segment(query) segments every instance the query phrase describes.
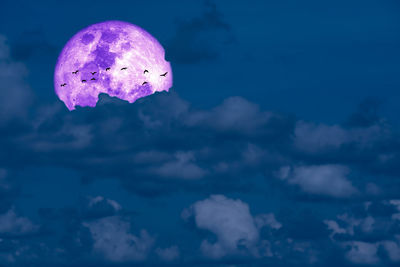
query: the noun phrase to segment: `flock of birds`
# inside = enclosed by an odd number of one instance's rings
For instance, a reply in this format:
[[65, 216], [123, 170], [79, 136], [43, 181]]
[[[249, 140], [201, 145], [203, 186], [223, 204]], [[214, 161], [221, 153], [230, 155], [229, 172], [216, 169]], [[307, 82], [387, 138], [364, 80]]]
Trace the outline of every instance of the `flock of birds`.
[[[71, 73], [76, 75], [79, 71], [80, 70], [75, 70], [77, 71], [74, 71]], [[166, 72], [160, 75], [161, 76], [166, 77], [166, 76], [168, 72]], [[150, 72], [147, 69], [146, 68], [143, 73], [145, 74]], [[129, 69], [127, 68], [129, 67], [125, 67], [121, 68], [121, 71]], [[81, 81], [82, 83], [86, 83], [87, 81], [86, 79], [82, 79]], [[67, 85], [67, 84], [68, 83], [64, 83], [59, 86], [64, 87]], [[112, 68], [109, 67], [104, 70], [108, 71]], [[89, 72], [93, 75], [94, 75], [98, 72]], [[141, 84], [144, 85], [148, 83], [148, 82], [145, 81]], [[94, 78], [95, 77], [91, 78], [92, 81], [97, 80]]]

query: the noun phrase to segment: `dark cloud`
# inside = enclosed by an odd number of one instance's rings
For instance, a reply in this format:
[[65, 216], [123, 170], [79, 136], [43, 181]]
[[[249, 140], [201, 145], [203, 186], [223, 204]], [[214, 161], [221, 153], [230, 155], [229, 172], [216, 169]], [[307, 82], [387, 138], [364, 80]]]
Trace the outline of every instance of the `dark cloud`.
[[215, 60], [223, 50], [225, 46], [230, 44], [234, 39], [230, 26], [224, 21], [221, 13], [217, 9], [216, 4], [210, 1], [205, 1], [205, 11], [201, 16], [187, 21], [181, 20], [177, 20], [177, 30], [175, 35], [169, 42], [167, 46], [167, 53], [166, 57], [173, 62], [189, 64], [197, 63], [203, 61]]
[[21, 120], [27, 115], [30, 104], [32, 103], [33, 93], [30, 87], [26, 82], [26, 78], [28, 71], [26, 67], [23, 63], [14, 61], [11, 57], [6, 36], [0, 35], [0, 91], [8, 93], [0, 98], [0, 117], [2, 125], [9, 123], [13, 120]]
[[382, 104], [382, 102], [375, 98], [371, 97], [369, 97], [361, 102], [358, 107], [356, 111], [356, 112], [351, 115], [346, 123], [346, 125], [348, 125], [354, 127], [367, 127], [375, 125], [379, 123], [382, 119], [379, 114], [379, 110]]
[[55, 56], [59, 49], [55, 46], [50, 43], [45, 36], [43, 29], [40, 28], [36, 29], [23, 32], [13, 43], [11, 47], [11, 55], [14, 59], [19, 61], [23, 61], [27, 60], [36, 54], [41, 56], [48, 55], [53, 55]]
[[[87, 182], [94, 179], [112, 177], [118, 178], [127, 190], [150, 196], [166, 193], [184, 188], [189, 191], [224, 190], [246, 191], [254, 186], [254, 180], [231, 177], [250, 177], [260, 174], [266, 177], [276, 176], [280, 172], [280, 179], [308, 194], [339, 198], [360, 197], [366, 194], [378, 196], [387, 188], [383, 180], [398, 172], [397, 134], [388, 122], [360, 127], [348, 127], [341, 125], [316, 124], [297, 120], [292, 116], [262, 110], [258, 105], [240, 97], [230, 97], [215, 107], [208, 110], [197, 109], [174, 93], [161, 93], [139, 100], [133, 105], [101, 94], [97, 108], [81, 108], [69, 113], [61, 103], [39, 107], [30, 116], [30, 122], [15, 128], [6, 127], [14, 132], [2, 139], [4, 148], [0, 156], [8, 167], [18, 164], [22, 155], [27, 165], [41, 165], [52, 164], [80, 171]], [[353, 177], [366, 177], [353, 182]], [[388, 188], [392, 195], [396, 194], [393, 188]], [[382, 179], [372, 178], [381, 175]]]

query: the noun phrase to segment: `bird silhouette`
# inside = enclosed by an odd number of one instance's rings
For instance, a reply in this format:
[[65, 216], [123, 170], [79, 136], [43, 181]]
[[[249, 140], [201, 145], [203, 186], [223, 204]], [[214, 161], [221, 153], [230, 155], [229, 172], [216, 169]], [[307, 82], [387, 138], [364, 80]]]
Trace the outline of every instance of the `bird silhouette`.
[[147, 72], [148, 73], [149, 72], [146, 68], [143, 73], [145, 74]]
[[87, 80], [82, 80], [82, 84], [83, 83], [87, 82]]
[[148, 83], [148, 81], [147, 83], [146, 81], [141, 84], [144, 85]]
[[165, 77], [166, 77], [166, 76], [168, 72], [164, 72], [166, 73], [159, 75]]
[[128, 67], [125, 67], [121, 68], [121, 70], [126, 70], [127, 68]]
[[92, 75], [96, 74], [98, 72], [91, 72]]
[[76, 72], [72, 72], [72, 74], [76, 74], [80, 71], [78, 70], [74, 71]]
[[110, 67], [109, 67], [105, 69], [107, 70], [106, 71], [110, 70]]
[[91, 78], [91, 80], [97, 80], [95, 78]]
[[64, 83], [59, 86], [63, 87], [67, 84], [65, 83]]

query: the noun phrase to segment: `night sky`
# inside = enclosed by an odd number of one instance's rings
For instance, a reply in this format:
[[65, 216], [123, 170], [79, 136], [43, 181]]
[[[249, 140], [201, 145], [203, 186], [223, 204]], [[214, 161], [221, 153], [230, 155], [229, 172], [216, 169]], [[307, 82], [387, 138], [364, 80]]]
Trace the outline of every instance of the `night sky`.
[[[400, 260], [400, 100], [400, 3], [394, 0], [278, 1], [184, 0], [130, 1], [115, 0], [77, 1], [36, 1], [0, 0], [0, 176], [0, 266], [310, 266], [400, 266]], [[140, 99], [133, 104], [102, 94], [95, 108], [79, 107], [71, 113], [54, 93], [53, 77], [58, 55], [68, 40], [80, 30], [92, 24], [109, 20], [126, 21], [144, 28], [162, 43], [172, 67], [175, 82], [170, 90]]]

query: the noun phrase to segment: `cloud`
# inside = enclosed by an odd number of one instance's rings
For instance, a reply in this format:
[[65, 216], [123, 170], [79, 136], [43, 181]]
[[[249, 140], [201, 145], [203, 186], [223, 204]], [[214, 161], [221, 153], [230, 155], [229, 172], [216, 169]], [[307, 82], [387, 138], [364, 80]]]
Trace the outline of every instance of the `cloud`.
[[176, 246], [172, 246], [163, 249], [161, 248], [157, 248], [155, 252], [159, 256], [161, 260], [168, 262], [170, 262], [176, 260], [180, 257], [180, 252], [178, 247]]
[[257, 218], [252, 216], [248, 205], [240, 200], [230, 199], [222, 195], [212, 195], [207, 199], [196, 202], [191, 207], [192, 214], [184, 213], [186, 217], [193, 216], [197, 227], [211, 232], [216, 235], [218, 241], [212, 242], [206, 239], [201, 242], [201, 250], [205, 256], [215, 259], [221, 258], [227, 255], [238, 254], [243, 253], [242, 248], [256, 256], [258, 254], [256, 247], [258, 244], [260, 236], [259, 230], [266, 225], [274, 229], [278, 229], [282, 226], [276, 220], [273, 214], [259, 215]]
[[375, 124], [364, 127], [355, 126], [350, 128], [344, 128], [343, 126], [337, 125], [316, 124], [302, 121], [298, 121], [296, 124], [294, 140], [295, 146], [301, 151], [312, 154], [321, 154], [334, 151], [338, 151], [349, 146], [354, 146], [360, 149], [370, 148], [372, 144], [374, 144], [389, 137], [389, 132], [385, 124]]
[[324, 220], [324, 223], [327, 225], [328, 229], [332, 231], [331, 238], [335, 237], [336, 234], [341, 235], [347, 235], [354, 236], [356, 231], [366, 233], [371, 233], [374, 229], [375, 219], [371, 216], [367, 216], [363, 218], [356, 218], [346, 213], [336, 216], [344, 226], [340, 227], [337, 221], [331, 220]]
[[378, 248], [376, 244], [369, 243], [365, 242], [354, 241], [347, 244], [350, 246], [350, 251], [346, 252], [346, 257], [352, 262], [358, 264], [376, 264], [380, 261], [377, 255]]
[[129, 222], [124, 221], [121, 217], [115, 216], [107, 217], [93, 221], [83, 223], [83, 225], [89, 228], [94, 242], [93, 248], [94, 252], [112, 262], [121, 262], [142, 261], [146, 259], [154, 242], [154, 238], [149, 235], [144, 229], [137, 235], [131, 234], [130, 230], [131, 226]]
[[395, 207], [398, 212], [399, 213], [396, 213], [392, 214], [392, 219], [397, 220], [399, 220], [400, 222], [400, 200], [394, 199], [392, 200], [390, 200], [389, 203]]
[[224, 100], [222, 104], [207, 112], [194, 112], [188, 116], [186, 123], [190, 126], [199, 126], [211, 128], [220, 132], [225, 132], [242, 133], [248, 135], [252, 135], [258, 133], [262, 127], [266, 126], [268, 121], [273, 118], [273, 114], [261, 111], [258, 105], [252, 103], [241, 97], [235, 96], [237, 97], [230, 97]]
[[330, 126], [321, 124], [317, 125], [300, 121], [296, 123], [294, 143], [298, 148], [307, 152], [316, 152], [332, 148], [334, 149], [339, 147], [350, 140], [347, 131], [338, 125], [334, 125]]
[[157, 174], [163, 177], [167, 177], [187, 179], [195, 179], [202, 178], [207, 172], [201, 168], [194, 163], [195, 159], [193, 153], [189, 152], [177, 152], [175, 155], [173, 160], [167, 162], [160, 166], [155, 168], [154, 171]]
[[33, 94], [30, 87], [25, 80], [28, 73], [26, 66], [22, 63], [13, 61], [10, 56], [10, 51], [6, 36], [0, 35], [0, 91], [2, 92], [2, 96], [0, 99], [0, 125], [10, 122], [13, 119], [24, 119], [33, 100]]
[[380, 107], [382, 103], [378, 99], [370, 97], [369, 97], [360, 102], [356, 110], [349, 118], [346, 123], [348, 125], [354, 127], [361, 127], [366, 128], [375, 125], [379, 124], [382, 122], [382, 118], [380, 116], [378, 112]]
[[400, 262], [400, 236], [397, 236], [398, 241], [397, 242], [393, 241], [385, 241], [381, 242], [388, 255], [390, 260], [393, 262]]
[[[4, 144], [4, 150], [0, 152], [0, 158], [9, 163], [20, 162], [20, 155], [24, 155], [26, 164], [52, 164], [81, 171], [88, 180], [103, 177], [117, 177], [127, 189], [144, 194], [150, 194], [148, 189], [167, 180], [172, 181], [160, 191], [156, 188], [149, 191], [163, 193], [175, 188], [172, 183], [179, 180], [192, 181], [205, 179], [211, 181], [208, 185], [218, 187], [224, 177], [234, 176], [240, 173], [247, 174], [264, 172], [264, 168], [269, 167], [283, 158], [275, 146], [286, 145], [289, 140], [291, 123], [285, 116], [264, 112], [256, 105], [240, 97], [230, 98], [211, 110], [196, 110], [175, 94], [170, 94], [157, 94], [132, 105], [108, 96], [101, 96], [98, 106], [93, 109], [79, 108], [73, 112], [68, 112], [58, 104], [40, 107], [31, 114], [32, 118], [28, 124], [0, 141]], [[184, 186], [195, 188], [188, 184], [180, 183]], [[132, 114], [128, 118], [124, 114]], [[273, 144], [266, 149], [267, 144]], [[216, 118], [217, 123], [211, 119]]]
[[31, 222], [28, 218], [17, 216], [13, 207], [10, 210], [5, 213], [0, 215], [0, 234], [10, 235], [15, 236], [23, 235], [32, 233], [38, 230], [38, 226], [37, 226]]
[[[396, 166], [400, 158], [395, 151], [397, 147], [390, 129], [375, 125], [367, 128], [347, 129], [340, 126], [305, 126], [290, 116], [263, 110], [258, 105], [240, 97], [230, 97], [211, 109], [197, 109], [172, 92], [155, 94], [132, 105], [117, 99], [102, 95], [96, 108], [79, 108], [73, 112], [67, 112], [60, 103], [41, 107], [32, 112], [30, 121], [19, 128], [9, 128], [10, 133], [0, 141], [3, 146], [0, 157], [7, 166], [19, 163], [23, 154], [25, 164], [44, 165], [51, 164], [77, 170], [89, 181], [103, 177], [117, 177], [126, 189], [145, 195], [153, 196], [176, 190], [179, 184], [189, 190], [202, 191], [217, 188], [227, 191], [248, 190], [253, 184], [253, 179], [232, 179], [226, 184], [225, 179], [236, 177], [270, 176], [280, 166], [299, 166], [288, 168], [290, 176], [286, 181], [292, 185], [296, 185], [306, 194], [344, 198], [360, 194], [356, 188], [367, 188], [369, 194], [378, 196], [382, 192], [393, 191], [393, 187], [389, 187], [380, 179], [366, 180], [364, 185], [352, 182], [353, 167], [364, 176], [380, 174], [395, 174], [400, 171]], [[308, 143], [318, 139], [312, 132], [320, 132], [316, 128], [327, 129], [317, 134], [323, 140], [332, 127], [344, 133], [345, 138], [333, 143], [334, 138], [328, 138], [330, 143], [319, 141], [313, 145]], [[301, 138], [297, 132], [302, 127], [307, 129]], [[307, 151], [299, 147], [313, 148]], [[299, 142], [307, 145], [300, 146]]]
[[86, 200], [87, 204], [85, 205], [83, 209], [83, 213], [85, 218], [98, 218], [116, 215], [122, 208], [121, 207], [116, 201], [109, 199], [107, 199], [101, 196], [96, 196], [98, 197], [88, 197]]
[[256, 216], [255, 219], [255, 223], [257, 227], [257, 228], [261, 229], [262, 227], [267, 226], [272, 229], [280, 229], [282, 226], [282, 224], [276, 220], [275, 215], [271, 213], [267, 214], [261, 214]]
[[177, 30], [175, 36], [170, 41], [167, 47], [168, 54], [167, 55], [172, 61], [187, 64], [191, 64], [203, 61], [213, 60], [217, 58], [223, 47], [232, 42], [234, 38], [229, 25], [225, 22], [224, 22], [221, 14], [217, 9], [216, 5], [210, 1], [205, 1], [205, 12], [199, 17], [187, 21], [179, 20], [177, 22]]
[[356, 189], [347, 178], [349, 171], [348, 167], [337, 165], [321, 165], [317, 166], [303, 166], [291, 167], [287, 166], [280, 169], [279, 178], [286, 181], [291, 185], [298, 185], [304, 192], [319, 195], [321, 195], [339, 198], [347, 198], [357, 193]]
[[42, 29], [36, 29], [32, 30], [24, 31], [17, 39], [12, 46], [11, 53], [12, 57], [18, 60], [26, 60], [33, 56], [36, 53], [40, 54], [43, 58], [43, 55], [50, 54], [56, 56], [58, 48], [48, 42]]
[[396, 220], [392, 215], [396, 213], [396, 209], [391, 209], [391, 201], [384, 200], [382, 201], [369, 201], [363, 205], [363, 209], [356, 206], [345, 213], [337, 215], [337, 220], [323, 220], [327, 227], [331, 232], [330, 236], [332, 241], [342, 247], [345, 254], [346, 259], [355, 264], [379, 264], [383, 262], [390, 264], [400, 261], [399, 253], [400, 249], [400, 238], [398, 224]]

